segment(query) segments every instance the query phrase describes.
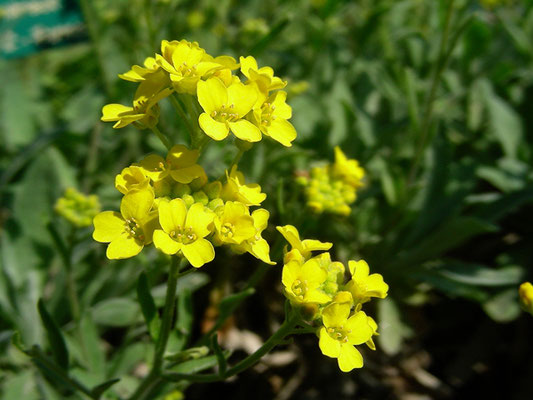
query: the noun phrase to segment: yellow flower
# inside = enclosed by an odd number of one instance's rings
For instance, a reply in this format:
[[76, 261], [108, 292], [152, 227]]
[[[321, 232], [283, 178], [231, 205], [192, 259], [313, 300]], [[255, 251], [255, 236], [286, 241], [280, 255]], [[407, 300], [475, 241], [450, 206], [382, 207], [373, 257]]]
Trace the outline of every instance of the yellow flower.
[[229, 174], [227, 170], [226, 173], [227, 180], [224, 186], [221, 195], [221, 199], [228, 200], [238, 201], [248, 206], [259, 205], [266, 199], [266, 193], [261, 193], [261, 189], [260, 185], [254, 183], [250, 184], [246, 184], [244, 176], [241, 172], [237, 171], [237, 166], [234, 164]]
[[384, 298], [387, 296], [388, 286], [384, 281], [382, 275], [376, 273], [369, 275], [369, 267], [365, 260], [361, 260], [359, 261], [349, 261], [349, 268], [352, 278], [346, 286], [346, 289], [351, 292], [355, 302], [360, 303], [364, 303], [370, 300], [371, 297]]
[[295, 249], [301, 254], [304, 259], [308, 259], [311, 255], [311, 251], [327, 251], [332, 247], [332, 243], [326, 242], [321, 242], [317, 240], [309, 239], [301, 240], [298, 231], [293, 225], [287, 225], [282, 227], [278, 225], [277, 229], [284, 237], [289, 243], [292, 247], [291, 250]]
[[219, 243], [228, 244], [236, 244], [238, 245], [254, 237], [256, 233], [256, 229], [254, 226], [254, 219], [250, 216], [248, 208], [243, 203], [229, 201], [224, 204], [224, 208], [221, 207], [216, 211], [221, 214], [216, 218], [214, 222], [216, 229], [216, 239]]
[[268, 225], [269, 212], [264, 209], [259, 209], [254, 211], [251, 215], [256, 232], [254, 236], [244, 241], [239, 245], [233, 245], [232, 249], [238, 253], [248, 252], [257, 258], [270, 265], [275, 265], [276, 263], [271, 261], [269, 253], [270, 249], [268, 242], [262, 238], [261, 234]]
[[250, 142], [256, 142], [261, 140], [261, 132], [258, 127], [244, 118], [251, 110], [257, 99], [257, 89], [253, 86], [247, 86], [239, 82], [234, 82], [227, 87], [224, 84], [219, 78], [214, 77], [203, 81], [198, 82], [198, 100], [204, 111], [199, 117], [199, 124], [203, 131], [213, 139], [219, 141], [224, 139], [228, 136], [230, 131], [237, 137], [242, 140]]
[[320, 288], [327, 278], [327, 272], [321, 268], [317, 258], [313, 258], [304, 262], [295, 259], [291, 260], [284, 265], [282, 273], [282, 280], [287, 298], [292, 302], [297, 304], [310, 303], [314, 303], [323, 304], [331, 301], [331, 297], [322, 291]]
[[133, 107], [126, 106], [121, 104], [108, 104], [103, 107], [101, 120], [105, 122], [116, 122], [113, 128], [117, 129], [122, 128], [132, 123], [137, 127], [142, 129], [152, 127], [156, 125], [159, 117], [159, 109], [158, 102], [172, 93], [172, 89], [168, 88], [169, 82], [167, 75], [162, 71], [156, 71], [156, 72], [145, 76], [145, 80], [140, 83], [134, 97]]
[[292, 111], [290, 106], [286, 104], [287, 93], [283, 91], [278, 91], [273, 94], [259, 107], [255, 108], [253, 114], [256, 125], [260, 128], [261, 132], [287, 147], [291, 147], [291, 142], [296, 138], [297, 134], [295, 129], [291, 123], [287, 121], [292, 115]]
[[324, 326], [319, 329], [319, 346], [323, 354], [332, 358], [337, 358], [339, 367], [344, 372], [348, 372], [355, 368], [361, 368], [363, 365], [363, 359], [361, 353], [353, 346], [367, 342], [372, 336], [373, 332], [372, 328], [369, 324], [367, 315], [361, 311], [357, 312], [350, 317], [350, 305], [346, 303], [333, 303], [322, 310], [322, 318]]
[[140, 82], [145, 80], [147, 75], [149, 75], [159, 69], [159, 66], [156, 62], [155, 57], [147, 57], [144, 62], [144, 67], [137, 65], [133, 65], [131, 69], [127, 72], [123, 74], [118, 74], [119, 78], [127, 81], [136, 82]]
[[247, 77], [249, 82], [254, 83], [262, 94], [261, 103], [268, 95], [270, 91], [284, 88], [287, 83], [280, 78], [275, 76], [272, 68], [267, 66], [267, 67], [258, 68], [258, 64], [254, 57], [250, 56], [246, 57], [240, 57], [241, 72]]
[[189, 42], [185, 40], [168, 42], [170, 41], [163, 40], [161, 44], [161, 55], [156, 54], [156, 61], [169, 75], [175, 89], [179, 93], [196, 94], [197, 85], [201, 78], [218, 69], [224, 68], [224, 65], [217, 62], [210, 56], [206, 54], [205, 50], [199, 47], [198, 42]]
[[160, 202], [159, 207], [159, 221], [162, 229], [156, 229], [154, 233], [154, 246], [166, 254], [172, 255], [180, 252], [190, 263], [194, 267], [198, 268], [214, 259], [215, 253], [212, 244], [205, 237], [211, 233], [210, 227], [214, 217], [211, 212], [207, 212], [202, 204], [196, 203], [191, 206], [188, 211], [185, 202], [181, 199], [175, 199], [169, 202]]
[[151, 212], [154, 201], [154, 195], [152, 191], [146, 190], [131, 191], [123, 197], [120, 207], [120, 212], [105, 211], [96, 215], [93, 221], [95, 229], [93, 233], [94, 240], [104, 243], [109, 243], [106, 254], [109, 259], [120, 259], [132, 257], [140, 253], [144, 246], [152, 242], [152, 234], [157, 222], [157, 213]]
[[153, 154], [146, 157], [140, 162], [140, 166], [146, 176], [147, 176], [155, 182], [161, 181], [169, 175], [177, 182], [185, 184], [191, 183], [195, 179], [203, 176], [205, 173], [202, 167], [196, 163], [199, 156], [198, 150], [189, 150], [185, 145], [175, 145], [169, 150], [165, 161], [161, 156]]
[[529, 282], [525, 282], [520, 285], [519, 290], [519, 294], [521, 306], [523, 310], [533, 315], [533, 285]]
[[101, 207], [98, 197], [94, 195], [87, 196], [79, 192], [73, 188], [68, 188], [62, 197], [57, 200], [54, 208], [56, 212], [68, 221], [77, 227], [83, 227], [90, 226], [95, 215], [99, 213]]
[[145, 174], [142, 168], [136, 165], [131, 166], [123, 169], [120, 174], [117, 175], [115, 179], [115, 186], [122, 194], [126, 194], [133, 190], [151, 190], [150, 180]]
[[365, 175], [364, 169], [360, 167], [358, 161], [354, 159], [348, 159], [346, 156], [337, 145], [335, 148], [335, 162], [332, 167], [333, 176], [340, 178], [347, 183], [356, 188], [363, 186], [362, 180]]

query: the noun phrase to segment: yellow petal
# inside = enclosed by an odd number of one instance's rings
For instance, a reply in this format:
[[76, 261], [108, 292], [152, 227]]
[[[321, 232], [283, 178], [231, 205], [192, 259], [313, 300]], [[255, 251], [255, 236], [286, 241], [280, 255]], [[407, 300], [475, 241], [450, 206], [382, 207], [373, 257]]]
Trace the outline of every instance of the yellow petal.
[[325, 293], [320, 290], [315, 288], [316, 289], [308, 289], [308, 290], [304, 297], [304, 301], [310, 303], [315, 303], [322, 304], [327, 303], [331, 301], [331, 297]]
[[93, 222], [95, 229], [93, 233], [93, 239], [96, 241], [105, 243], [110, 242], [119, 237], [125, 230], [125, 222], [121, 215], [117, 212], [109, 211], [104, 211], [95, 216]]
[[270, 126], [267, 127], [266, 134], [273, 139], [285, 146], [288, 147], [292, 146], [291, 142], [296, 138], [297, 134], [295, 129], [292, 124], [284, 119], [276, 119], [271, 122]]
[[216, 121], [206, 113], [202, 113], [199, 117], [199, 124], [201, 128], [205, 133], [207, 135], [213, 139], [219, 141], [225, 139], [229, 133], [229, 129], [226, 123]]
[[132, 257], [140, 253], [144, 245], [139, 241], [134, 238], [127, 233], [124, 232], [123, 234], [111, 241], [107, 248], [106, 255], [109, 259], [123, 259]]
[[103, 107], [101, 120], [105, 122], [110, 122], [118, 120], [121, 116], [121, 114], [128, 113], [133, 113], [133, 107], [129, 107], [121, 104], [108, 104]]
[[177, 169], [191, 166], [195, 164], [199, 156], [199, 151], [194, 149], [192, 150], [188, 149], [185, 145], [174, 145], [169, 151], [167, 156], [167, 160], [172, 166], [172, 167]]
[[149, 190], [134, 190], [125, 195], [122, 200], [120, 208], [122, 216], [126, 219], [130, 219], [133, 218], [139, 222], [145, 219], [148, 215], [152, 207], [154, 200], [154, 193]]
[[319, 346], [323, 354], [329, 357], [334, 358], [339, 357], [341, 347], [340, 342], [332, 338], [327, 332], [326, 327], [321, 327], [319, 331]]
[[348, 334], [348, 339], [350, 344], [355, 345], [364, 343], [369, 340], [372, 336], [374, 331], [373, 330], [369, 323], [367, 315], [362, 311], [356, 312], [356, 314], [349, 318], [345, 325], [345, 328], [352, 332]]
[[198, 100], [206, 114], [210, 114], [214, 111], [218, 111], [222, 106], [226, 104], [228, 100], [227, 90], [223, 83], [220, 79], [214, 77], [204, 81], [200, 80], [197, 85], [197, 92]]
[[295, 260], [292, 260], [284, 265], [282, 272], [282, 282], [285, 287], [289, 289], [291, 288], [295, 280], [299, 278], [301, 270], [301, 266], [299, 262]]
[[295, 227], [291, 225], [287, 225], [285, 226], [277, 226], [276, 228], [283, 236], [289, 243], [292, 247], [293, 248], [298, 250], [303, 253], [303, 248], [302, 244], [300, 240], [299, 233]]
[[165, 232], [169, 234], [174, 231], [182, 229], [184, 226], [187, 213], [187, 208], [185, 202], [180, 198], [171, 200], [170, 202], [164, 202], [160, 203], [158, 211], [159, 213], [159, 221], [161, 226]]
[[193, 267], [198, 268], [214, 259], [215, 255], [214, 249], [212, 244], [207, 240], [202, 238], [197, 240], [192, 243], [183, 246], [182, 251], [184, 255]]
[[341, 349], [340, 354], [338, 358], [338, 364], [341, 371], [345, 372], [349, 372], [355, 368], [359, 368], [363, 367], [363, 359], [361, 353], [352, 345], [345, 343], [341, 344]]
[[182, 247], [182, 243], [175, 241], [165, 232], [162, 230], [158, 229], [153, 232], [153, 238], [154, 246], [161, 251], [166, 254], [171, 255], [176, 254]]
[[199, 203], [194, 203], [189, 209], [187, 215], [185, 224], [187, 227], [191, 227], [194, 232], [198, 237], [202, 238], [206, 236], [211, 232], [209, 226], [213, 221], [215, 215], [211, 212], [207, 212], [203, 204]]
[[256, 102], [258, 96], [256, 88], [254, 85], [245, 85], [240, 82], [236, 82], [227, 87], [227, 101], [230, 106], [232, 106], [232, 111], [238, 114], [240, 118], [246, 115], [252, 108]]
[[329, 327], [338, 327], [343, 326], [346, 322], [350, 312], [350, 305], [345, 303], [333, 303], [324, 309], [322, 315], [324, 326]]
[[165, 178], [168, 174], [166, 167], [165, 160], [160, 156], [155, 154], [151, 154], [147, 156], [139, 163], [145, 175], [151, 178], [155, 182], [159, 181]]
[[200, 177], [204, 175], [204, 171], [202, 167], [196, 164], [191, 166], [178, 169], [172, 170], [170, 172], [171, 177], [176, 181], [180, 183], [187, 184], [191, 182], [195, 179]]
[[270, 215], [268, 211], [265, 209], [256, 209], [251, 215], [254, 221], [254, 226], [260, 234], [268, 225], [268, 220]]
[[287, 93], [283, 91], [279, 91], [274, 94], [271, 103], [275, 108], [273, 114], [277, 118], [285, 119], [286, 120], [292, 118], [292, 110], [290, 106], [286, 102]]
[[328, 250], [332, 247], [332, 243], [328, 242], [322, 242], [317, 240], [311, 239], [306, 239], [301, 242], [303, 246], [307, 252], [314, 251], [324, 251]]
[[305, 262], [302, 268], [302, 275], [308, 283], [308, 288], [316, 288], [327, 279], [327, 272], [319, 266], [318, 259], [314, 258]]
[[367, 293], [371, 296], [381, 298], [386, 298], [389, 286], [384, 282], [383, 277], [379, 274], [375, 273], [370, 275], [366, 280], [367, 288]]
[[353, 276], [355, 280], [359, 281], [367, 278], [369, 274], [369, 267], [366, 261], [362, 260], [356, 261], [350, 260], [348, 264], [349, 264], [349, 267], [351, 275]]
[[228, 124], [231, 130], [235, 136], [242, 140], [250, 142], [256, 142], [260, 141], [262, 137], [261, 132], [258, 127], [253, 124], [249, 121], [241, 119], [235, 122], [229, 122]]
[[242, 55], [239, 59], [241, 67], [241, 72], [248, 78], [250, 78], [249, 70], [251, 69], [253, 70], [257, 70], [258, 68], [257, 62], [253, 56], [242, 57]]
[[267, 264], [273, 265], [277, 264], [275, 262], [271, 261], [269, 253], [270, 249], [269, 245], [267, 241], [263, 239], [259, 239], [254, 241], [250, 246], [250, 253], [255, 257], [261, 260]]

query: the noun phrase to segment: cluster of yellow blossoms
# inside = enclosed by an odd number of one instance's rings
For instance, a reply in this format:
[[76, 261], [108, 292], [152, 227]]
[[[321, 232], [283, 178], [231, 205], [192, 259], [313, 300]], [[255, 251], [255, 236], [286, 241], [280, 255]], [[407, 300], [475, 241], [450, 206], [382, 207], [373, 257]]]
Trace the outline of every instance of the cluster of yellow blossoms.
[[[271, 67], [259, 68], [256, 61], [252, 56], [240, 57], [240, 63], [228, 56], [212, 57], [195, 42], [163, 40], [161, 46], [161, 53], [146, 59], [143, 66], [134, 65], [130, 71], [118, 76], [125, 80], [139, 83], [132, 105], [111, 104], [104, 106], [102, 120], [115, 123], [114, 128], [121, 128], [131, 124], [139, 128], [154, 128], [158, 121], [159, 113], [159, 101], [177, 93], [186, 105], [192, 100], [191, 110], [198, 110], [197, 122], [204, 134], [217, 141], [225, 139], [230, 132], [240, 139], [249, 142], [259, 142], [265, 134], [285, 146], [291, 146], [291, 142], [296, 138], [296, 131], [289, 121], [293, 112], [286, 102], [287, 93], [278, 89], [285, 88], [286, 82], [275, 76]], [[240, 77], [232, 73], [239, 69], [245, 81], [241, 82]]]
[[[145, 246], [152, 244], [163, 253], [183, 257], [196, 269], [215, 259], [214, 247], [226, 245], [236, 253], [248, 253], [268, 264], [272, 264], [269, 244], [261, 236], [268, 224], [269, 211], [259, 207], [266, 197], [258, 184], [248, 184], [234, 161], [221, 179], [210, 181], [205, 171], [197, 162], [202, 148], [209, 139], [220, 141], [232, 134], [243, 142], [259, 142], [264, 134], [288, 147], [296, 137], [296, 131], [288, 121], [292, 112], [286, 101], [285, 82], [276, 76], [270, 67], [259, 68], [254, 57], [240, 57], [239, 64], [230, 56], [212, 57], [195, 43], [184, 41], [162, 41], [161, 53], [146, 59], [143, 66], [134, 66], [120, 78], [139, 83], [132, 105], [111, 104], [104, 106], [102, 120], [115, 122], [114, 128], [121, 128], [131, 124], [140, 129], [151, 128], [168, 148], [166, 158], [154, 153], [124, 169], [115, 178], [115, 188], [123, 194], [119, 212], [105, 211], [95, 216], [93, 238], [98, 242], [109, 243], [106, 254], [109, 259], [129, 258], [139, 254]], [[368, 265], [363, 261], [349, 261], [349, 268], [352, 278], [347, 284], [343, 282], [345, 268], [340, 262], [332, 262], [328, 252], [312, 257], [312, 251], [328, 251], [332, 245], [314, 240], [301, 240], [295, 226], [277, 227], [293, 248], [285, 253], [282, 280], [287, 298], [300, 315], [315, 326], [320, 321], [318, 332], [320, 348], [326, 356], [337, 358], [342, 372], [363, 366], [362, 356], [354, 346], [365, 343], [374, 350], [372, 336], [377, 334], [377, 324], [360, 309], [373, 297], [385, 298], [388, 288], [380, 274], [369, 275]], [[317, 211], [329, 211], [346, 215], [364, 176], [364, 171], [355, 160], [348, 160], [340, 149], [335, 148], [336, 160], [333, 165], [314, 170], [310, 181], [306, 182], [310, 207]], [[172, 146], [169, 139], [157, 129], [159, 114], [159, 101], [168, 97], [191, 134], [191, 147], [180, 144]], [[238, 68], [245, 82], [232, 72]], [[238, 140], [239, 156], [245, 148]]]
[[101, 208], [99, 200], [96, 195], [91, 195], [87, 196], [79, 192], [73, 188], [68, 188], [62, 197], [58, 199], [55, 205], [55, 211], [64, 218], [78, 228], [90, 226], [92, 223], [94, 216], [99, 213]]
[[344, 216], [348, 216], [351, 212], [351, 205], [356, 199], [357, 190], [363, 186], [364, 170], [355, 159], [348, 159], [339, 147], [335, 147], [335, 162], [321, 167], [316, 167], [311, 170], [309, 178], [302, 176], [298, 178], [297, 182], [305, 187], [305, 193], [307, 200], [307, 206], [314, 212], [318, 214], [325, 212]]
[[269, 212], [264, 209], [257, 209], [251, 212], [250, 207], [259, 205], [266, 197], [258, 184], [246, 184], [244, 177], [235, 167], [227, 171], [224, 183], [218, 180], [209, 182], [204, 169], [196, 163], [199, 155], [198, 150], [191, 150], [183, 145], [175, 145], [170, 150], [165, 159], [158, 155], [149, 155], [139, 162], [126, 168], [116, 177], [115, 186], [124, 196], [121, 202], [120, 212], [104, 211], [94, 218], [95, 230], [93, 236], [96, 241], [108, 243], [107, 255], [111, 260], [135, 256], [147, 245], [153, 242], [156, 248], [168, 255], [178, 254], [183, 256], [195, 267], [199, 267], [213, 260], [215, 255], [213, 246], [228, 245], [238, 253], [248, 252], [266, 263], [273, 264], [269, 256], [269, 245], [260, 235], [268, 224]]
[[369, 348], [376, 350], [372, 337], [378, 334], [376, 321], [362, 311], [363, 304], [368, 302], [372, 297], [383, 298], [387, 297], [388, 287], [380, 274], [369, 274], [369, 266], [364, 260], [348, 262], [351, 279], [344, 284], [345, 267], [342, 263], [331, 260], [330, 253], [325, 252], [313, 257], [311, 252], [329, 250], [333, 244], [312, 240], [301, 240], [297, 229], [293, 226], [276, 227], [291, 246], [291, 250], [285, 252], [282, 279], [285, 294], [293, 306], [298, 307], [304, 318], [318, 324], [319, 347], [324, 355], [333, 358], [337, 358], [339, 367], [342, 371], [347, 372], [363, 366], [362, 354], [353, 346], [366, 343]]

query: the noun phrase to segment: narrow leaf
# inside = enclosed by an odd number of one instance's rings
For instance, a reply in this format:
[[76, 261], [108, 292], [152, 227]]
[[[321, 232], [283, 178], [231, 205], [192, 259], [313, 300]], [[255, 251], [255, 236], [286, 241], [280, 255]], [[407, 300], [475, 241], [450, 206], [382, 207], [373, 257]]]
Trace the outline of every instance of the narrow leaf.
[[108, 389], [113, 385], [121, 380], [117, 378], [115, 378], [98, 385], [94, 387], [91, 391], [93, 398], [98, 398]]
[[139, 277], [137, 285], [137, 295], [141, 308], [144, 317], [151, 337], [154, 342], [158, 339], [160, 330], [161, 322], [155, 303], [150, 291], [146, 274], [142, 272]]
[[68, 370], [69, 364], [69, 357], [67, 348], [62, 334], [59, 328], [46, 309], [41, 298], [38, 302], [38, 311], [47, 333], [48, 340], [50, 344], [53, 353], [54, 359], [59, 366], [65, 370]]

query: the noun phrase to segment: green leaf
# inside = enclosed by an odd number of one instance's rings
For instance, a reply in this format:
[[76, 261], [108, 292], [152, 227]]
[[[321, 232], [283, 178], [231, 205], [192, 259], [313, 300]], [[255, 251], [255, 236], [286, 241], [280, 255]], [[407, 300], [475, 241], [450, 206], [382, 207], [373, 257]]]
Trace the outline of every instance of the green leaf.
[[377, 339], [380, 346], [386, 354], [391, 355], [397, 354], [400, 350], [405, 338], [407, 338], [412, 335], [412, 330], [402, 321], [399, 308], [395, 301], [390, 296], [378, 302], [377, 306], [379, 325], [379, 335]]
[[492, 232], [498, 229], [493, 225], [480, 219], [472, 217], [464, 217], [460, 216], [452, 219], [439, 227], [435, 232], [418, 242], [417, 246], [411, 250], [401, 254], [398, 257], [398, 263], [402, 265], [408, 265], [417, 264], [427, 260], [436, 258], [448, 251], [464, 243], [471, 238], [479, 234]]
[[113, 298], [111, 299], [104, 300], [96, 304], [93, 308], [93, 316], [94, 320], [97, 324], [116, 327], [129, 326], [137, 322], [138, 322], [140, 313], [139, 305], [134, 300], [127, 298]]
[[146, 274], [142, 272], [139, 277], [137, 285], [137, 297], [151, 337], [154, 342], [156, 342], [159, 336], [161, 323], [155, 303], [150, 291]]
[[518, 298], [518, 292], [516, 288], [510, 288], [510, 289], [503, 291], [487, 300], [483, 305], [484, 311], [495, 321], [503, 323], [510, 322], [519, 316], [520, 312], [520, 308]]
[[19, 332], [17, 331], [15, 331], [12, 336], [11, 338], [11, 342], [16, 348], [22, 352], [27, 354], [29, 352], [28, 351], [22, 342], [21, 336]]
[[516, 158], [518, 149], [523, 138], [523, 129], [520, 115], [506, 102], [495, 94], [491, 85], [488, 81], [484, 81], [483, 87], [484, 93], [484, 97], [489, 117], [489, 128], [494, 137], [499, 141], [505, 155], [511, 158]]
[[[218, 360], [217, 356], [213, 355], [211, 356], [205, 357], [197, 359], [184, 362], [171, 369], [173, 372], [193, 374], [216, 366], [218, 365]], [[223, 356], [227, 359], [231, 355], [231, 351], [224, 351]]]
[[117, 378], [115, 378], [102, 383], [94, 387], [91, 391], [91, 393], [94, 398], [98, 398], [108, 389], [113, 385], [121, 380]]
[[69, 364], [69, 357], [67, 348], [62, 333], [46, 309], [41, 298], [38, 302], [38, 311], [46, 331], [49, 343], [53, 353], [54, 359], [59, 366], [65, 370], [68, 370]]
[[98, 330], [93, 320], [92, 313], [90, 310], [84, 312], [80, 322], [80, 340], [82, 341], [81, 346], [84, 358], [83, 362], [87, 364], [88, 370], [99, 377], [99, 379], [105, 379], [105, 355], [100, 342], [100, 337], [98, 333]]
[[490, 268], [482, 265], [462, 263], [453, 263], [455, 264], [446, 265], [438, 268], [438, 273], [448, 279], [457, 282], [471, 285], [484, 286], [494, 286], [515, 285], [521, 282], [524, 274], [523, 268], [518, 266], [509, 266], [497, 269]]
[[186, 350], [171, 354], [166, 355], [165, 358], [168, 361], [177, 363], [181, 363], [188, 360], [201, 358], [206, 356], [209, 352], [209, 348], [206, 346], [200, 346], [198, 347], [194, 347]]

